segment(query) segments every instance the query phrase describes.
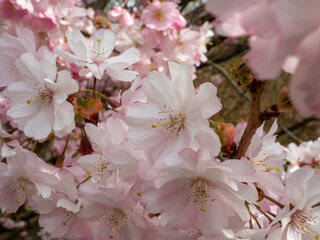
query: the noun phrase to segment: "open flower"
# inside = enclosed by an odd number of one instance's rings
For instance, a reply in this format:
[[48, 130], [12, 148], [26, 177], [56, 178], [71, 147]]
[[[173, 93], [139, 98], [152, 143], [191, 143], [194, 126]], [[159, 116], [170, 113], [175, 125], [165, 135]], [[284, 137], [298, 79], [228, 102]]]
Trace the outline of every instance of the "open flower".
[[140, 234], [139, 227], [144, 227], [144, 222], [143, 217], [140, 213], [140, 208], [129, 193], [124, 196], [122, 193], [115, 189], [104, 188], [106, 189], [101, 189], [100, 193], [90, 195], [86, 199], [87, 204], [85, 206], [83, 210], [83, 217], [89, 221], [98, 221], [99, 226], [96, 232], [96, 239], [110, 239], [120, 240], [124, 239], [129, 240], [138, 240], [142, 239]]
[[178, 10], [177, 9], [177, 4], [167, 1], [160, 1], [156, 0], [146, 7], [142, 13], [141, 19], [144, 24], [149, 28], [154, 29], [160, 31], [169, 29], [174, 27], [175, 24], [179, 25], [179, 21], [180, 22], [185, 25], [185, 21]]
[[53, 130], [55, 135], [62, 137], [63, 135], [71, 132], [75, 126], [74, 119], [74, 113], [72, 104], [66, 101], [69, 94], [73, 93], [78, 91], [78, 84], [71, 78], [71, 74], [67, 71], [61, 71], [57, 73], [55, 61], [55, 56], [46, 50], [44, 59], [39, 62], [32, 54], [28, 53], [23, 54], [20, 59], [16, 61], [16, 66], [22, 76], [20, 81], [9, 85], [7, 89], [7, 95], [12, 101], [11, 106], [7, 112], [19, 129], [24, 131], [25, 135], [40, 140], [44, 140]]
[[79, 30], [74, 30], [72, 33], [68, 32], [66, 37], [67, 37], [69, 46], [74, 53], [74, 55], [55, 48], [55, 52], [68, 62], [77, 64], [78, 66], [85, 67], [78, 73], [82, 76], [90, 72], [98, 79], [102, 78], [105, 72], [113, 79], [123, 81], [132, 81], [138, 73], [134, 71], [126, 70], [124, 69], [137, 62], [140, 61], [139, 52], [136, 48], [131, 48], [122, 53], [121, 55], [110, 57], [115, 45], [115, 37], [114, 33], [106, 29], [101, 29], [96, 31], [93, 37], [93, 46], [89, 48], [83, 36]]
[[38, 195], [44, 198], [49, 198], [51, 194], [51, 188], [57, 185], [58, 181], [56, 178], [49, 174], [42, 172], [39, 167], [39, 162], [43, 160], [37, 159], [37, 155], [20, 147], [21, 148], [16, 148], [16, 155], [7, 158], [7, 164], [0, 162], [0, 179], [1, 183], [0, 192], [0, 206], [1, 210], [10, 213], [16, 212], [19, 207], [24, 204], [26, 200]]
[[191, 146], [197, 148], [201, 145], [206, 144], [212, 149], [213, 153], [217, 155], [220, 151], [220, 141], [218, 136], [210, 129], [207, 119], [220, 110], [221, 104], [216, 95], [216, 89], [214, 85], [209, 83], [205, 83], [201, 85], [197, 94], [193, 86], [192, 75], [189, 68], [185, 65], [180, 65], [174, 62], [169, 62], [169, 66], [172, 80], [168, 79], [164, 74], [154, 71], [150, 73], [143, 81], [143, 91], [147, 98], [147, 103], [139, 103], [127, 111], [127, 122], [129, 126], [128, 141], [131, 145], [137, 149], [145, 150], [150, 149], [157, 149], [165, 160], [167, 164], [172, 164], [172, 159], [177, 159], [178, 152], [184, 148]]
[[320, 202], [320, 175], [316, 174], [314, 170], [310, 168], [301, 168], [291, 174], [286, 183], [286, 191], [289, 202], [279, 213], [274, 222], [281, 220], [281, 237], [273, 238], [269, 240], [277, 240], [279, 239], [284, 240], [288, 239], [303, 240], [310, 240], [319, 239], [320, 235], [320, 206], [314, 206]]
[[[217, 163], [211, 160], [209, 153], [201, 149], [195, 152], [191, 149], [185, 149], [178, 154], [182, 160], [179, 165], [167, 167], [160, 171], [159, 177], [155, 178], [154, 187], [147, 184], [145, 190], [142, 191], [142, 201], [146, 206], [146, 211], [153, 211], [161, 213], [160, 221], [163, 226], [170, 226], [174, 229], [187, 229], [193, 226], [197, 227], [202, 233], [207, 235], [219, 233], [224, 228], [228, 226], [228, 217], [233, 215], [236, 211], [242, 219], [246, 220], [250, 217], [244, 203], [246, 200], [250, 202], [256, 200], [257, 196], [255, 189], [232, 178], [233, 170], [226, 165]], [[251, 169], [248, 167], [243, 176], [250, 175]]]

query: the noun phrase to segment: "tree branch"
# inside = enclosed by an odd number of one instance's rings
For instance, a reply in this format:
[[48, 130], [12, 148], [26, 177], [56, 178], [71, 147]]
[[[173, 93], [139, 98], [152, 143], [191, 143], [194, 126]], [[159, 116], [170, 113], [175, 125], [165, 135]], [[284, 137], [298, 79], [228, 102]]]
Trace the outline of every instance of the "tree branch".
[[266, 82], [254, 80], [254, 81], [247, 86], [249, 90], [251, 95], [250, 112], [247, 126], [244, 132], [240, 141], [238, 149], [235, 152], [230, 158], [239, 159], [244, 156], [251, 142], [251, 140], [257, 129], [262, 125], [263, 121], [263, 120], [260, 116], [261, 95], [262, 95], [264, 87], [266, 83]]

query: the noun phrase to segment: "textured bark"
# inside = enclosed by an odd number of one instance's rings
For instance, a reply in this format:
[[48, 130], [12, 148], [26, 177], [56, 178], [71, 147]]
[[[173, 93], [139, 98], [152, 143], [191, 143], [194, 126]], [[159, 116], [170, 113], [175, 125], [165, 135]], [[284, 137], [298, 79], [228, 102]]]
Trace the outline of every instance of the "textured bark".
[[238, 147], [234, 154], [230, 157], [234, 159], [239, 159], [244, 156], [251, 142], [251, 140], [257, 129], [262, 125], [264, 118], [262, 118], [260, 113], [261, 101], [261, 96], [263, 92], [264, 87], [266, 83], [261, 81], [254, 80], [254, 81], [247, 86], [250, 92], [251, 96], [250, 110], [248, 122], [247, 126], [243, 134]]

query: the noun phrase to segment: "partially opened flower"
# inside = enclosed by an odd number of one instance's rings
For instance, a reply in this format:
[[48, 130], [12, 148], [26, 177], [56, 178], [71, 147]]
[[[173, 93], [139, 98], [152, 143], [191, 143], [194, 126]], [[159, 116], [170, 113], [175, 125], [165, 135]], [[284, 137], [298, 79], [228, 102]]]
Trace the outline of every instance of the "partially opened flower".
[[79, 66], [86, 67], [79, 71], [82, 76], [90, 72], [98, 79], [100, 79], [104, 76], [105, 72], [113, 79], [123, 81], [132, 81], [138, 73], [134, 71], [126, 70], [124, 69], [137, 62], [140, 61], [139, 52], [136, 48], [131, 48], [117, 56], [110, 57], [115, 45], [115, 37], [114, 33], [107, 29], [101, 29], [96, 31], [93, 37], [93, 42], [92, 47], [88, 46], [83, 36], [79, 30], [74, 30], [72, 33], [68, 32], [66, 37], [67, 37], [69, 46], [74, 53], [74, 55], [55, 48], [55, 52], [68, 62], [77, 64]]
[[1, 120], [0, 122], [0, 158], [3, 157], [9, 157], [15, 155], [15, 150], [13, 149], [19, 145], [19, 144], [18, 140], [11, 140], [11, 134], [10, 134], [3, 130], [1, 124]]
[[16, 66], [22, 76], [20, 81], [9, 85], [7, 89], [7, 95], [12, 101], [11, 106], [7, 112], [19, 129], [23, 131], [26, 136], [39, 140], [44, 140], [53, 130], [55, 135], [61, 137], [70, 132], [75, 128], [73, 105], [67, 101], [68, 95], [72, 93], [77, 92], [79, 87], [75, 80], [71, 79], [71, 74], [64, 70], [57, 73], [55, 58], [50, 52], [46, 51], [44, 59], [38, 61], [32, 54], [28, 53], [23, 54], [20, 59], [16, 62]]
[[34, 36], [32, 31], [28, 29], [24, 28], [17, 27], [16, 31], [17, 37], [12, 36], [6, 33], [2, 33], [0, 37], [0, 87], [5, 87], [14, 82], [19, 81], [20, 77], [19, 71], [15, 65], [15, 61], [20, 58], [21, 55], [27, 52], [31, 53], [32, 55], [36, 56], [36, 46]]

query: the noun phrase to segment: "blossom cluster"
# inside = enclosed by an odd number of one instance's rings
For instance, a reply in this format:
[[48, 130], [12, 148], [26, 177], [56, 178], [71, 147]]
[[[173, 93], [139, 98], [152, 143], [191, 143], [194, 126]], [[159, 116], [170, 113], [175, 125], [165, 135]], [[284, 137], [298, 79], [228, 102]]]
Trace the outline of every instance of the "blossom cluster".
[[[220, 150], [232, 146], [239, 147], [245, 134], [246, 124], [232, 125], [213, 120], [222, 107], [215, 84], [205, 82], [195, 89], [194, 82], [196, 67], [206, 60], [206, 46], [213, 34], [212, 25], [207, 22], [197, 27], [189, 26], [178, 8], [177, 1], [151, 1], [139, 12], [130, 12], [124, 7], [116, 7], [107, 13], [107, 26], [99, 28], [93, 10], [85, 9], [80, 2], [67, 0], [22, 1], [6, 0], [1, 2], [0, 18], [8, 23], [1, 27], [0, 44], [0, 110], [0, 210], [6, 213], [16, 213], [21, 206], [28, 205], [39, 215], [39, 224], [51, 238], [75, 239], [162, 240], [225, 240], [230, 239], [273, 240], [284, 239], [303, 240], [318, 239], [320, 235], [320, 184], [319, 163], [320, 145], [319, 140], [297, 146], [292, 144], [285, 148], [276, 141], [277, 119], [266, 133], [262, 124], [254, 133], [243, 156], [236, 158], [231, 153], [223, 157]], [[221, 1], [211, 0], [221, 6], [226, 7]]]

